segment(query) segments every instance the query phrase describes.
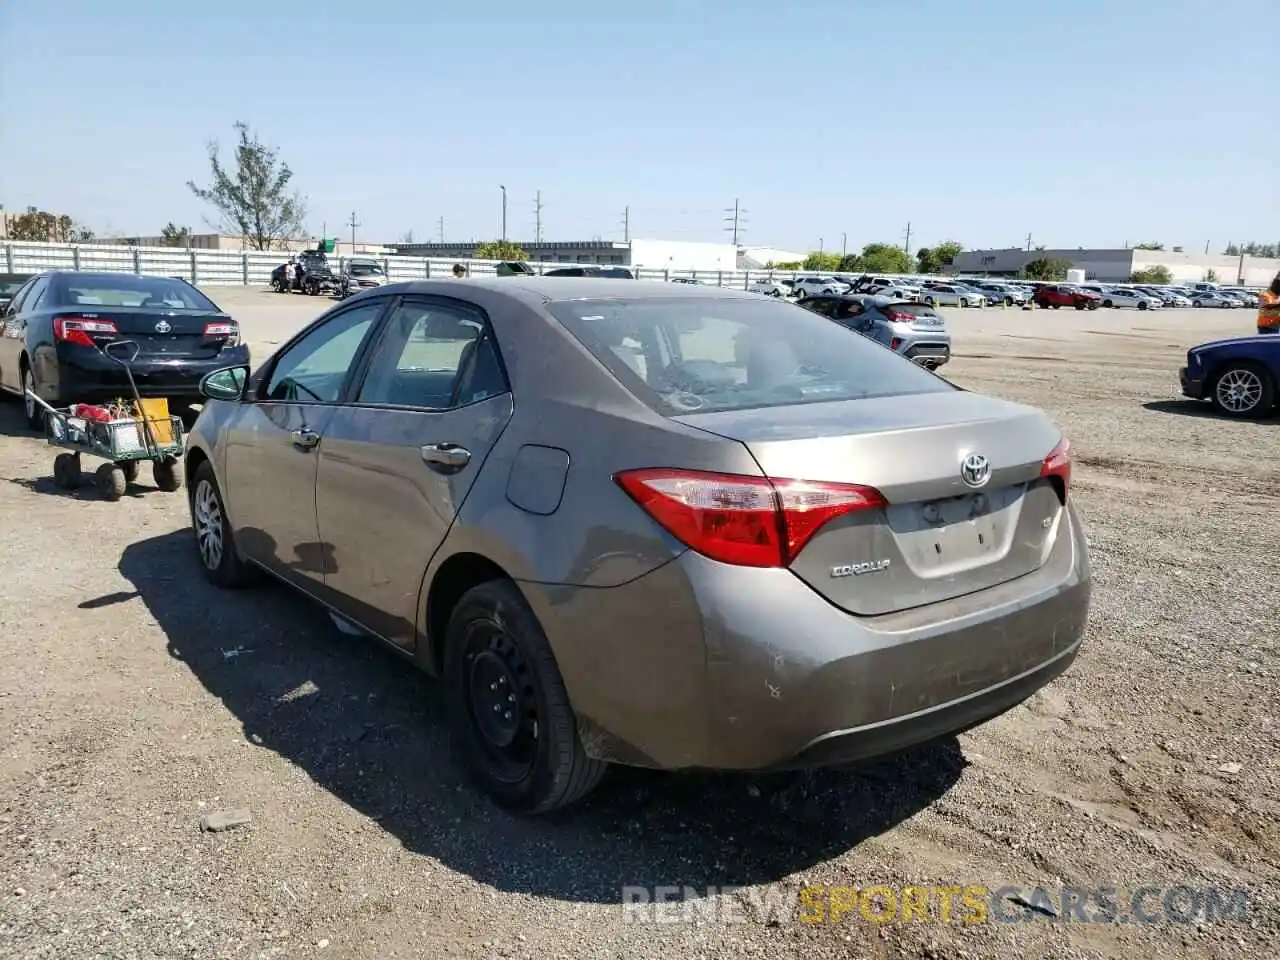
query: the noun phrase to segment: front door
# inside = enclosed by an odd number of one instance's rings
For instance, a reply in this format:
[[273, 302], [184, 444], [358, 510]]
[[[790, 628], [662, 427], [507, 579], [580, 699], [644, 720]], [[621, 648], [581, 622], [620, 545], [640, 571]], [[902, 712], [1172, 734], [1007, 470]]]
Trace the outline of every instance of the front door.
[[331, 315], [285, 348], [253, 389], [253, 399], [240, 405], [226, 435], [225, 486], [232, 494], [227, 508], [238, 547], [252, 560], [317, 595], [332, 564], [332, 548], [320, 539], [316, 519], [316, 482], [319, 451], [362, 349], [387, 301], [380, 298]]
[[328, 425], [320, 453], [316, 505], [322, 540], [335, 546], [327, 582], [331, 602], [364, 626], [408, 649], [415, 645], [419, 593], [429, 562], [444, 539], [486, 457], [512, 415], [512, 399], [487, 319], [476, 307], [457, 299], [408, 297], [394, 309], [368, 359], [354, 402], [338, 410]]

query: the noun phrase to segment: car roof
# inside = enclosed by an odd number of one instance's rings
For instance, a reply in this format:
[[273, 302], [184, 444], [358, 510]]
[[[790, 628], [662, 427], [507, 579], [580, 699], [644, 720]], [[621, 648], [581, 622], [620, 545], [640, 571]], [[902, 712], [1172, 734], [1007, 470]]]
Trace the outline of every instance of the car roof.
[[512, 295], [527, 304], [534, 305], [555, 301], [587, 299], [652, 300], [687, 299], [760, 299], [757, 295], [742, 290], [699, 284], [681, 284], [677, 291], [668, 283], [618, 278], [581, 277], [497, 276], [469, 278], [413, 281], [391, 284], [378, 289], [381, 295], [414, 294], [466, 297], [468, 292], [480, 289], [493, 293]]

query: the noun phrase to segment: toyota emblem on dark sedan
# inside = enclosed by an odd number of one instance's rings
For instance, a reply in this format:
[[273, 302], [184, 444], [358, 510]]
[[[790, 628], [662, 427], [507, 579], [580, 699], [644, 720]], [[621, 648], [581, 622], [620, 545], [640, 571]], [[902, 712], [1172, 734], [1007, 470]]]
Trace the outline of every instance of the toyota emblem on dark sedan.
[[989, 460], [984, 456], [977, 454], [970, 454], [963, 459], [961, 466], [961, 477], [966, 485], [976, 488], [984, 485], [989, 481], [991, 468]]
[[171, 331], [172, 327], [168, 322], [162, 319], [154, 327], [155, 332], [161, 334], [165, 334]]

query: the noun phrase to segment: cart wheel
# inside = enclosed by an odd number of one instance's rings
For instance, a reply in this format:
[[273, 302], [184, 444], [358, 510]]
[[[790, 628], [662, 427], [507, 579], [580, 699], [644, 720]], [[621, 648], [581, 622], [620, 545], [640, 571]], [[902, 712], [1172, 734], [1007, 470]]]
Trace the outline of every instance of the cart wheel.
[[56, 456], [54, 462], [54, 479], [55, 485], [61, 488], [70, 490], [79, 486], [81, 479], [81, 470], [78, 455], [70, 453], [63, 453]]
[[136, 482], [139, 474], [139, 465], [138, 461], [123, 461], [116, 464], [123, 472], [125, 478], [128, 483]]
[[162, 492], [176, 492], [181, 487], [181, 479], [177, 469], [176, 461], [166, 461], [156, 460], [153, 465], [153, 477], [155, 484]]
[[114, 463], [109, 462], [103, 464], [96, 470], [95, 477], [98, 488], [107, 501], [119, 501], [127, 490], [127, 482], [124, 471]]

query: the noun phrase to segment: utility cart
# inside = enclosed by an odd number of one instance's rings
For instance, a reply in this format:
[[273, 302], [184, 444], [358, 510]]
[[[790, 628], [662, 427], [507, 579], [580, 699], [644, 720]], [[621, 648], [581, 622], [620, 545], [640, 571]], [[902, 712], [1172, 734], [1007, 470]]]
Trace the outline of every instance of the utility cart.
[[[94, 472], [94, 483], [108, 501], [118, 501], [125, 493], [128, 483], [136, 480], [142, 461], [152, 461], [153, 480], [160, 491], [173, 492], [180, 488], [179, 462], [184, 452], [185, 441], [181, 416], [156, 415], [140, 397], [130, 367], [140, 349], [134, 341], [115, 341], [104, 348], [105, 354], [125, 369], [133, 396], [132, 408], [121, 410], [118, 405], [106, 408], [77, 404], [67, 408], [55, 408], [29, 390], [25, 393], [44, 409], [48, 444], [66, 450], [54, 459], [54, 482], [61, 489], [76, 489], [83, 481], [82, 456], [86, 454], [105, 460]], [[130, 347], [132, 351], [127, 358], [120, 355]]]

